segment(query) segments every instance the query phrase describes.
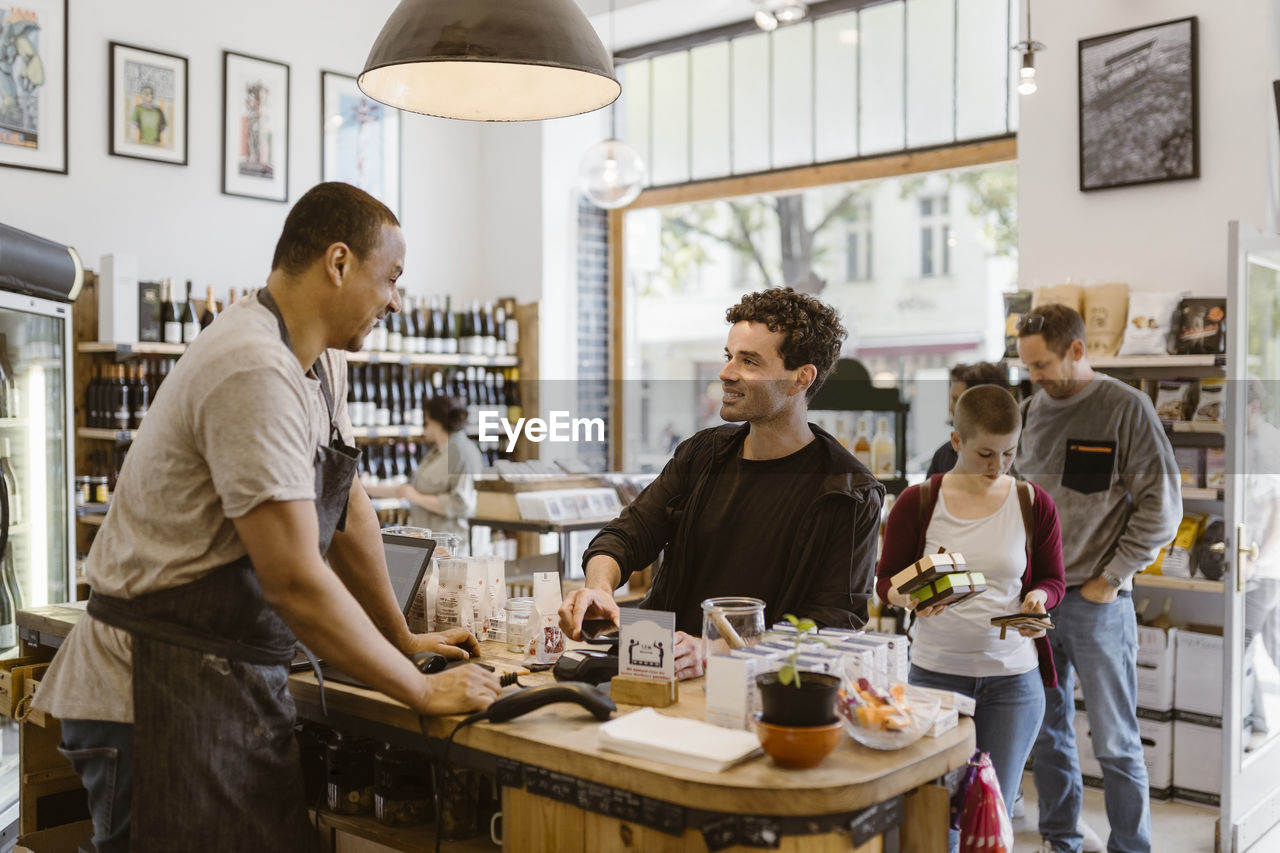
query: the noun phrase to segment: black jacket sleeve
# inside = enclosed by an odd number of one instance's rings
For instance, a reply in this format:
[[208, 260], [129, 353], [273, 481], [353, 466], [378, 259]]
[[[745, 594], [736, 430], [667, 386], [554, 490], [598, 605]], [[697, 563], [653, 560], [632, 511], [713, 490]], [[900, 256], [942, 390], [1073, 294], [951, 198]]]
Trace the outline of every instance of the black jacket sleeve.
[[804, 600], [797, 606], [796, 615], [810, 618], [822, 627], [859, 628], [867, 623], [869, 598], [873, 589], [878, 533], [882, 502], [879, 490], [869, 489], [860, 494], [860, 500], [827, 500], [822, 503], [815, 526], [814, 579]]

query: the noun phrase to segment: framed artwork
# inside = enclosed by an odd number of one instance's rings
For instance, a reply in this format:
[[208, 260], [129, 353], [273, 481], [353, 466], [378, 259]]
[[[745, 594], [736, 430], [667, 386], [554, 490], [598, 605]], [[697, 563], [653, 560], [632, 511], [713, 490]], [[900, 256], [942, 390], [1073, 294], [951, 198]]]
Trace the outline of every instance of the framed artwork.
[[67, 139], [68, 21], [66, 0], [15, 0], [0, 8], [0, 165], [67, 174]]
[[187, 165], [188, 93], [187, 58], [110, 41], [110, 121], [109, 142], [111, 155]]
[[321, 147], [322, 180], [347, 182], [366, 191], [384, 203], [399, 216], [401, 151], [400, 111], [368, 98], [358, 88], [355, 77], [334, 72], [321, 71], [322, 110]]
[[1197, 17], [1190, 17], [1079, 40], [1079, 99], [1080, 187], [1082, 191], [1199, 177], [1198, 74]]
[[289, 131], [289, 65], [228, 51], [223, 52], [223, 134], [222, 189], [223, 194], [283, 202], [288, 201]]

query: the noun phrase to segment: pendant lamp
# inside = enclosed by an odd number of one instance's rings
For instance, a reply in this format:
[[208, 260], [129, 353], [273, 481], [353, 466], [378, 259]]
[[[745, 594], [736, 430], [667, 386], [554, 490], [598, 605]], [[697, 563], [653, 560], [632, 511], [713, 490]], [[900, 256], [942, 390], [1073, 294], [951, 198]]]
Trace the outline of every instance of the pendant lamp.
[[575, 0], [401, 0], [374, 42], [357, 85], [367, 96], [391, 107], [439, 117], [483, 121], [526, 121], [577, 115], [605, 107], [615, 101], [622, 89], [614, 76], [612, 58]]
[[1020, 94], [1027, 95], [1034, 94], [1037, 90], [1035, 62], [1035, 52], [1047, 49], [1045, 44], [1033, 40], [1031, 34], [1031, 0], [1025, 0], [1026, 6], [1026, 38], [1011, 47], [1022, 55], [1017, 89]]
[[[617, 209], [630, 204], [639, 194], [643, 188], [647, 175], [643, 160], [637, 151], [616, 137], [616, 102], [611, 108], [610, 117], [611, 125], [609, 138], [594, 145], [585, 152], [579, 166], [579, 185], [582, 192], [595, 206], [606, 209]], [[613, 36], [614, 3], [610, 1], [610, 47], [612, 52]]]

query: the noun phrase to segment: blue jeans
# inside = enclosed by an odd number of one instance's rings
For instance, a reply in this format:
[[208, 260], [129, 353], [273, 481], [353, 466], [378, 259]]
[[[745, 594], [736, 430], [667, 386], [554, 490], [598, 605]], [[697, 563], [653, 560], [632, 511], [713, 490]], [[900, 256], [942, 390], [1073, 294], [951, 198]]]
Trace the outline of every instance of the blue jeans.
[[976, 704], [974, 719], [977, 749], [988, 753], [997, 777], [1006, 806], [1010, 812], [1017, 794], [1026, 760], [1040, 726], [1045, 706], [1045, 689], [1038, 669], [1012, 676], [970, 677], [937, 673], [912, 665], [909, 675], [909, 684], [958, 692], [974, 699]]
[[1077, 588], [1070, 588], [1052, 615], [1056, 629], [1048, 632], [1060, 686], [1046, 691], [1046, 707], [1041, 731], [1033, 749], [1035, 781], [1039, 805], [1039, 832], [1058, 850], [1079, 853], [1083, 839], [1076, 829], [1084, 793], [1074, 731], [1073, 671], [1078, 671], [1088, 714], [1094, 751], [1103, 773], [1105, 807], [1111, 831], [1107, 849], [1113, 853], [1150, 853], [1150, 817], [1148, 779], [1136, 714], [1136, 621], [1130, 593], [1121, 592], [1113, 603], [1097, 604], [1084, 599]]
[[62, 741], [59, 750], [71, 763], [88, 792], [88, 800], [94, 828], [93, 841], [98, 853], [128, 853], [130, 842], [130, 825], [133, 778], [133, 725], [93, 720], [63, 719], [62, 724]]

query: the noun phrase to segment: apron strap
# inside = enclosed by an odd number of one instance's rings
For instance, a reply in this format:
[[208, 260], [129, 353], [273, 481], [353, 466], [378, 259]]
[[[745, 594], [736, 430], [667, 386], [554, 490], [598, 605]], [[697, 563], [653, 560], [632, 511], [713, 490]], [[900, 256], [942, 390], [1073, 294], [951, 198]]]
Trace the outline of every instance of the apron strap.
[[[330, 426], [330, 441], [341, 437], [334, 420], [334, 406], [333, 393], [322, 360], [318, 359], [310, 366], [320, 384], [322, 395], [326, 404]], [[275, 316], [278, 322], [281, 339], [287, 348], [292, 348], [291, 339], [281, 311], [268, 288], [264, 287], [257, 292], [258, 301]]]

